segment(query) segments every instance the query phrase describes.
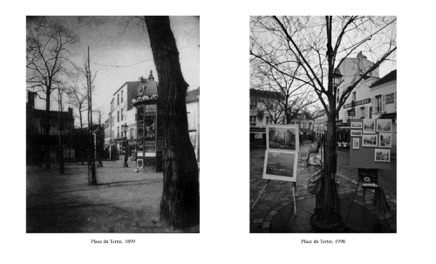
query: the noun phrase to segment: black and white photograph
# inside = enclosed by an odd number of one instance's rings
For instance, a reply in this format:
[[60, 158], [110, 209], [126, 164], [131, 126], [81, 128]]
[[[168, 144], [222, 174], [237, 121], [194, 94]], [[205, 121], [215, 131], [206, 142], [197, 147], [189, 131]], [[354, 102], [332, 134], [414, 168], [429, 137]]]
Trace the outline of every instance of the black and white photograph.
[[362, 137], [362, 147], [376, 147], [378, 146], [377, 142], [378, 136], [375, 134], [368, 134], [370, 135], [363, 134]]
[[296, 172], [297, 154], [288, 152], [267, 151], [266, 155], [264, 171], [263, 178], [266, 179], [271, 179], [289, 181], [296, 181]]
[[268, 144], [267, 148], [274, 150], [281, 150], [298, 151], [299, 145], [299, 139], [298, 126], [292, 125], [271, 125], [267, 127], [267, 140]]
[[26, 233], [200, 233], [199, 156], [199, 50], [200, 44], [199, 27], [200, 17], [194, 16], [26, 16], [26, 23], [26, 202]]
[[392, 144], [392, 134], [390, 133], [379, 133], [379, 147], [382, 147], [391, 148]]
[[382, 133], [392, 132], [392, 120], [390, 119], [377, 119], [377, 126], [376, 131]]
[[[250, 16], [249, 48], [250, 82], [249, 90], [250, 102], [250, 233], [396, 233], [396, 214], [382, 205], [377, 213], [369, 212], [353, 200], [354, 194], [361, 191], [357, 183], [357, 169], [350, 170], [352, 154], [363, 155], [357, 168], [371, 170], [374, 160], [372, 148], [378, 147], [375, 120], [387, 116], [396, 119], [396, 105], [384, 105], [381, 93], [396, 93], [396, 57], [397, 43], [396, 34], [397, 18], [393, 16], [275, 16]], [[272, 154], [271, 150], [281, 151], [294, 149], [292, 137], [287, 138], [285, 130], [270, 130], [275, 125], [297, 125], [299, 142], [296, 185], [297, 201], [292, 200], [291, 185], [266, 179], [263, 173], [282, 173], [292, 165], [288, 159], [278, 159], [282, 154]], [[382, 180], [388, 197], [396, 197], [396, 170], [390, 168], [396, 166], [396, 159], [391, 158], [392, 166], [378, 166], [385, 176]], [[389, 208], [396, 208], [396, 200], [386, 198]], [[390, 219], [390, 224], [385, 221], [384, 214]], [[366, 197], [366, 203], [375, 196]], [[344, 221], [348, 216], [354, 221]]]
[[353, 137], [361, 137], [362, 135], [362, 130], [350, 130], [350, 135]]
[[360, 139], [358, 138], [353, 138], [353, 149], [359, 149], [360, 145]]
[[375, 149], [374, 161], [377, 162], [390, 162], [390, 158], [391, 154], [390, 149]]
[[363, 134], [374, 134], [375, 132], [375, 120], [373, 119], [363, 119]]

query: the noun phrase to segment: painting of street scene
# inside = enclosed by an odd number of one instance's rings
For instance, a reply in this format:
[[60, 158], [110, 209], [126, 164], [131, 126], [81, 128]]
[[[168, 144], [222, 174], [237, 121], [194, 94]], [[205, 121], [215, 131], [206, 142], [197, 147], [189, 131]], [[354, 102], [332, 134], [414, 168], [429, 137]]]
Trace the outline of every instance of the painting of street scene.
[[362, 140], [362, 147], [377, 147], [377, 135], [373, 134], [375, 135], [363, 135]]
[[391, 145], [391, 137], [392, 139], [391, 133], [379, 133], [379, 147], [389, 147], [390, 149]]
[[283, 127], [272, 127], [274, 126], [268, 128], [268, 147], [269, 149], [292, 150], [298, 150], [298, 127], [293, 127], [289, 126]]
[[268, 151], [267, 157], [267, 161], [265, 172], [268, 175], [273, 175], [289, 177], [294, 177], [294, 170], [295, 166], [294, 166], [296, 154], [287, 152], [278, 152]]
[[392, 130], [392, 120], [390, 119], [378, 119], [377, 122], [377, 132], [391, 132]]
[[373, 119], [363, 119], [363, 133], [375, 133], [375, 120]]
[[373, 161], [380, 162], [390, 162], [390, 149], [375, 149], [375, 160]]

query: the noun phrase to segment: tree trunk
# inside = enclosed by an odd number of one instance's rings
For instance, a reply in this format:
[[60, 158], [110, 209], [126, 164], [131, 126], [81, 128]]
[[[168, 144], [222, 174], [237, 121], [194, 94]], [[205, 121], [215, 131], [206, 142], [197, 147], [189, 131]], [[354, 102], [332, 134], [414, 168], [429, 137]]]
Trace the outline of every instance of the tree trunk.
[[50, 148], [50, 136], [49, 132], [50, 128], [50, 96], [51, 92], [50, 85], [48, 85], [46, 93], [46, 113], [45, 120], [46, 118], [45, 127], [45, 147], [46, 163], [45, 168], [47, 169], [51, 169], [51, 165]]
[[163, 141], [163, 192], [160, 207], [160, 218], [163, 223], [174, 228], [187, 228], [199, 225], [199, 183], [198, 179], [199, 173], [194, 151], [189, 137], [187, 120], [186, 97], [187, 84], [182, 75], [179, 59], [179, 54], [173, 34], [171, 30], [169, 17], [145, 17], [149, 37], [159, 81], [158, 98], [158, 118], [162, 125]]
[[84, 140], [83, 123], [82, 119], [81, 104], [79, 107], [79, 112], [80, 126], [81, 134], [80, 151], [80, 156], [82, 164], [83, 166], [84, 164], [84, 155], [83, 151], [84, 147]]

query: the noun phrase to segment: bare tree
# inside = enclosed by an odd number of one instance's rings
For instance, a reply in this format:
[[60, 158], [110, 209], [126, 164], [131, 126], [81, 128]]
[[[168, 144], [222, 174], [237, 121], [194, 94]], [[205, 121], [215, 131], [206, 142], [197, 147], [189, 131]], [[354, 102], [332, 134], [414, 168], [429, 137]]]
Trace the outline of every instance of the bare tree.
[[48, 22], [44, 17], [27, 17], [26, 54], [26, 66], [27, 70], [26, 74], [27, 88], [37, 92], [38, 96], [46, 101], [46, 116], [44, 124], [46, 137], [45, 142], [46, 168], [51, 168], [50, 155], [50, 142], [49, 138], [50, 122], [49, 112], [50, 110], [50, 99], [52, 93], [60, 82], [60, 77], [65, 72], [65, 68], [68, 61], [68, 56], [70, 52], [70, 48], [78, 42], [78, 38], [74, 34], [64, 27], [58, 24]]
[[[339, 200], [335, 183], [335, 176], [337, 164], [335, 120], [341, 108], [355, 87], [363, 80], [369, 77], [385, 61], [396, 56], [396, 17], [361, 17], [357, 16], [335, 17], [274, 17], [252, 17], [251, 22], [251, 51], [255, 54], [254, 57], [261, 60], [277, 71], [310, 86], [320, 100], [328, 119], [326, 135], [326, 142], [324, 172], [321, 194], [317, 196], [317, 204], [322, 205], [315, 218], [320, 223], [332, 226], [338, 225], [341, 221], [336, 217], [337, 213]], [[342, 63], [359, 52], [365, 53], [373, 63], [366, 64], [356, 61], [357, 70], [355, 76], [347, 76], [341, 85], [343, 91], [338, 93], [338, 86], [334, 85], [334, 78]], [[282, 69], [282, 65], [287, 65], [291, 69], [301, 68], [301, 74], [293, 75], [286, 69]]]
[[159, 80], [158, 97], [158, 120], [162, 123], [163, 141], [163, 192], [160, 207], [160, 219], [166, 225], [176, 228], [187, 228], [199, 226], [199, 172], [194, 150], [189, 138], [186, 105], [186, 92], [188, 85], [185, 81], [182, 74], [179, 59], [179, 54], [174, 36], [170, 26], [170, 17], [142, 17], [146, 25]]

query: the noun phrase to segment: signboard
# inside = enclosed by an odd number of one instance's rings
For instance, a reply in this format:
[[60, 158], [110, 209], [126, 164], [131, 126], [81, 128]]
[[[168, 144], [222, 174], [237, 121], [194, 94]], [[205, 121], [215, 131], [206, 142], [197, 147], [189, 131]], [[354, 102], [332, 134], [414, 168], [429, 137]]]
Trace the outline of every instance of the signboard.
[[366, 98], [368, 99], [358, 100], [360, 101], [355, 101], [353, 105], [352, 104], [352, 103], [345, 104], [344, 107], [345, 108], [349, 108], [353, 106], [357, 106], [371, 103], [371, 98]]
[[388, 104], [393, 104], [394, 102], [394, 93], [390, 93], [392, 94], [386, 94], [385, 97], [385, 103]]
[[350, 109], [352, 110], [348, 110], [348, 116], [355, 116], [356, 112], [355, 113], [355, 109]]
[[267, 179], [289, 181], [296, 182], [297, 176], [299, 145], [299, 129], [298, 125], [269, 125], [266, 127], [267, 147], [265, 154], [263, 175], [263, 179]]
[[391, 169], [390, 161], [392, 141], [392, 120], [388, 119], [351, 119], [352, 129], [350, 134], [351, 138], [352, 148], [350, 148], [350, 167], [354, 168], [377, 169]]

